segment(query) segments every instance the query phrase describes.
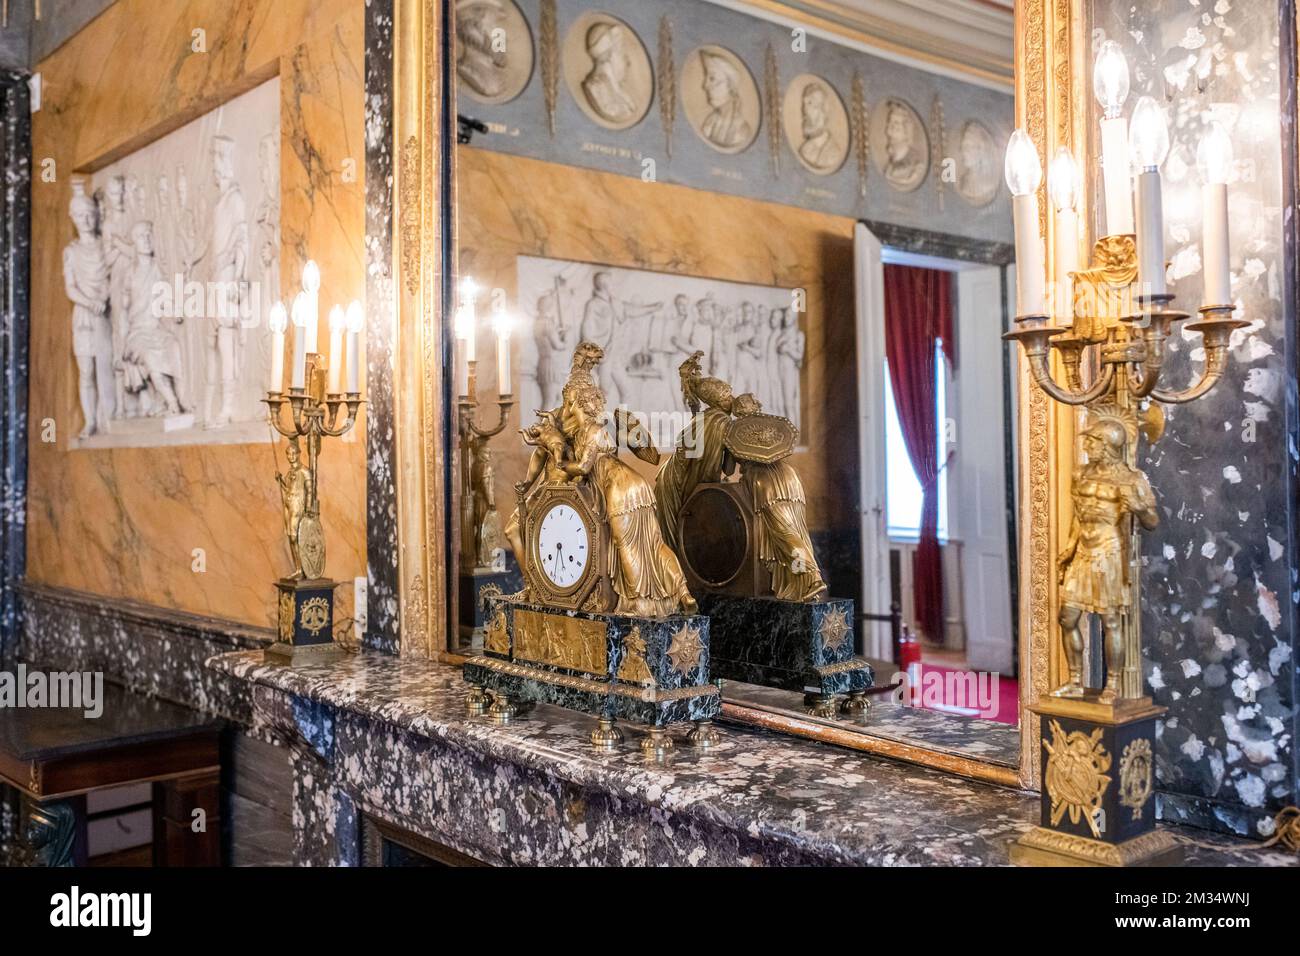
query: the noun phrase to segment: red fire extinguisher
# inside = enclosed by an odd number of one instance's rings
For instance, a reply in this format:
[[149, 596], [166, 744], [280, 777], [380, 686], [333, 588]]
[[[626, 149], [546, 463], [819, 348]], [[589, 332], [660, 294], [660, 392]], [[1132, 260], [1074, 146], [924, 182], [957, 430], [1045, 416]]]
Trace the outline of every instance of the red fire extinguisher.
[[911, 633], [907, 625], [903, 623], [899, 649], [899, 665], [905, 674], [908, 694], [906, 702], [910, 701], [911, 697], [916, 694], [921, 685], [921, 675], [922, 667], [920, 642], [915, 635]]

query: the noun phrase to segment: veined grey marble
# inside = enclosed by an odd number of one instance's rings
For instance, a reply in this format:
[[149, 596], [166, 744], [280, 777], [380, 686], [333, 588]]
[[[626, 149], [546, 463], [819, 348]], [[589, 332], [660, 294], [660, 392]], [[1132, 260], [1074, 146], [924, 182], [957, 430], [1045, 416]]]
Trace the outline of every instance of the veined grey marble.
[[[1172, 147], [1165, 169], [1165, 210], [1172, 216], [1167, 251], [1176, 308], [1192, 312], [1202, 303], [1200, 195], [1195, 150], [1210, 118], [1223, 122], [1233, 141], [1239, 176], [1229, 186], [1233, 295], [1251, 329], [1237, 335], [1224, 379], [1209, 396], [1188, 405], [1167, 407], [1168, 429], [1143, 462], [1159, 499], [1160, 527], [1144, 536], [1144, 672], [1155, 702], [1170, 709], [1157, 728], [1157, 778], [1164, 817], [1259, 837], [1269, 836], [1276, 811], [1296, 801], [1296, 453], [1296, 249], [1286, 250], [1283, 239], [1296, 215], [1282, 183], [1283, 163], [1295, 164], [1294, 148], [1280, 138], [1281, 121], [1293, 125], [1295, 63], [1280, 64], [1278, 3], [1222, 3], [1212, 12], [1195, 0], [1153, 0], [1143, 3], [1095, 0], [1095, 43], [1107, 37], [1120, 43], [1133, 71], [1131, 102], [1146, 93], [1167, 107]], [[1191, 380], [1202, 360], [1189, 336], [1175, 336], [1175, 354], [1165, 362], [1173, 388]], [[1287, 97], [1280, 118], [1279, 90]]]
[[[599, 753], [587, 742], [593, 719], [543, 705], [504, 728], [465, 713], [466, 686], [454, 666], [363, 652], [334, 662], [294, 667], [266, 664], [260, 651], [215, 656], [207, 666], [252, 688], [254, 731], [284, 742], [295, 756], [294, 859], [300, 864], [353, 865], [358, 862], [358, 817], [367, 813], [489, 863], [535, 865], [1005, 865], [1010, 842], [1036, 822], [1037, 798], [831, 747], [746, 729], [724, 727], [722, 744], [701, 755], [681, 741], [666, 762], [643, 757], [635, 731], [615, 753]], [[1188, 862], [1193, 865], [1298, 864], [1295, 855], [1247, 848], [1243, 841], [1216, 838], [1214, 850], [1188, 843]]]
[[3, 368], [3, 401], [0, 405], [0, 633], [0, 668], [13, 661], [19, 629], [17, 607], [11, 582], [19, 580], [25, 572], [26, 541], [25, 536], [27, 460], [27, 431], [30, 243], [31, 129], [28, 78], [25, 74], [0, 70], [0, 279], [0, 362]]
[[393, 145], [393, 0], [365, 0], [365, 86], [366, 240], [365, 348], [366, 432], [367, 624], [362, 640], [365, 647], [398, 654], [400, 625], [396, 478], [394, 472], [396, 457], [393, 374], [395, 365], [394, 316], [396, 301], [392, 233], [395, 207]]

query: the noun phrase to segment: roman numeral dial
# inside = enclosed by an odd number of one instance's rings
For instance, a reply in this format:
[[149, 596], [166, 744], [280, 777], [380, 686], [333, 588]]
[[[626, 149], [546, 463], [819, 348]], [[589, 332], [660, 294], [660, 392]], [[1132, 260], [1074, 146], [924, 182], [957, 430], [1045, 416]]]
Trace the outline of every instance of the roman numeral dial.
[[560, 503], [550, 508], [541, 520], [537, 533], [536, 558], [538, 566], [545, 577], [555, 588], [566, 589], [576, 586], [583, 578], [589, 563], [590, 555], [589, 531], [581, 513], [570, 504]]

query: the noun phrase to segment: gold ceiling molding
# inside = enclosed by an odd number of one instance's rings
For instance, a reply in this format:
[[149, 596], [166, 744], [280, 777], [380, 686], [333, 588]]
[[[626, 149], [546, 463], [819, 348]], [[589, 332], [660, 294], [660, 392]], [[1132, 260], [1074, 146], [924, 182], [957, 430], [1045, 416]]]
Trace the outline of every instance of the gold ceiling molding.
[[[914, 15], [906, 12], [915, 6], [913, 0], [896, 0], [897, 16], [880, 16], [873, 5], [856, 0], [713, 0], [729, 6], [759, 12], [772, 18], [807, 26], [820, 32], [924, 64], [928, 64], [1008, 89], [1014, 82], [1014, 58], [995, 53], [976, 45], [937, 35], [934, 30], [936, 14], [932, 10], [917, 9]], [[1012, 47], [1010, 6], [991, 0], [966, 0], [960, 7], [985, 11], [995, 19], [1006, 17], [1008, 49]], [[953, 17], [955, 31], [959, 36], [963, 25]]]

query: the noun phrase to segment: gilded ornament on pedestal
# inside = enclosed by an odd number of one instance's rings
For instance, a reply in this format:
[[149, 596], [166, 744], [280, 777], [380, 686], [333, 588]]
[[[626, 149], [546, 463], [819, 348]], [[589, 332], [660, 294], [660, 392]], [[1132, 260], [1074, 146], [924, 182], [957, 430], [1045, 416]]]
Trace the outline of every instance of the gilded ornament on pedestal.
[[668, 651], [668, 656], [675, 670], [684, 676], [698, 666], [703, 650], [700, 627], [690, 624], [684, 624], [673, 634]]
[[617, 674], [618, 680], [645, 686], [655, 686], [655, 680], [647, 665], [646, 656], [647, 646], [638, 626], [634, 626], [624, 641], [624, 655]]
[[838, 651], [849, 637], [851, 630], [846, 610], [842, 608], [836, 608], [824, 617], [819, 629], [819, 635], [826, 648], [833, 652]]
[[1153, 759], [1151, 742], [1144, 737], [1131, 742], [1125, 747], [1121, 757], [1119, 769], [1119, 801], [1121, 805], [1131, 808], [1134, 820], [1141, 819], [1143, 808], [1153, 793]]
[[329, 622], [329, 603], [325, 597], [314, 597], [304, 602], [301, 606], [299, 621], [300, 626], [314, 636], [318, 634]]
[[504, 655], [509, 653], [509, 638], [507, 628], [506, 615], [504, 610], [498, 609], [493, 615], [484, 633], [484, 645], [486, 650]]
[[1101, 830], [1096, 820], [1111, 778], [1106, 772], [1111, 768], [1112, 758], [1102, 745], [1102, 730], [1098, 727], [1089, 736], [1081, 731], [1072, 731], [1067, 735], [1057, 720], [1051, 720], [1052, 742], [1043, 741], [1049, 756], [1044, 773], [1044, 784], [1051, 802], [1051, 823], [1055, 827], [1068, 812], [1071, 824], [1078, 824], [1081, 818], [1086, 821], [1094, 837], [1101, 838]]

